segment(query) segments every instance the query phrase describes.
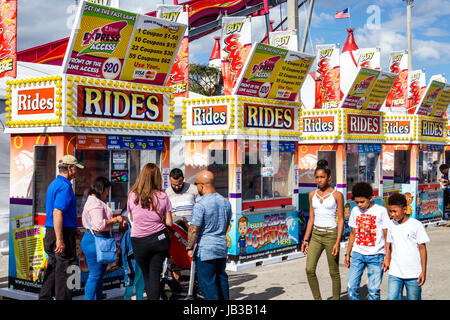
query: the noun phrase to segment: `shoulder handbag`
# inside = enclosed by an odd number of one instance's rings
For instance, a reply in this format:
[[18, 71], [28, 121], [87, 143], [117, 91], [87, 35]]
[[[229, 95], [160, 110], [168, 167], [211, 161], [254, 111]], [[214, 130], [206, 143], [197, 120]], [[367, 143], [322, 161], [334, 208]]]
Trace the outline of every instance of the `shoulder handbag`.
[[93, 233], [92, 228], [89, 223], [87, 218], [83, 217], [85, 222], [88, 226], [89, 231], [91, 232], [94, 237], [95, 241], [95, 245], [97, 258], [97, 262], [103, 264], [108, 264], [117, 261], [117, 251], [116, 242], [114, 238], [110, 232], [111, 238], [106, 238], [97, 236]]

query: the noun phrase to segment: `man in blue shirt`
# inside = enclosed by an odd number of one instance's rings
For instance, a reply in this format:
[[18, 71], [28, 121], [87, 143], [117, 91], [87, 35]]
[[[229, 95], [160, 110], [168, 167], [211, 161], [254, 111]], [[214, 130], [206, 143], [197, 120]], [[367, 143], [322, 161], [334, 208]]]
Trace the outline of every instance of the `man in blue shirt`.
[[450, 194], [449, 175], [449, 166], [446, 164], [441, 164], [439, 168], [440, 171], [442, 175], [440, 179], [439, 180], [441, 184], [442, 189], [444, 190], [444, 204], [443, 215], [445, 218], [445, 214], [449, 201]]
[[194, 204], [191, 224], [188, 233], [188, 244], [187, 249], [189, 257], [193, 256], [194, 245], [197, 243], [196, 254], [196, 260], [197, 276], [200, 289], [203, 295], [206, 300], [229, 300], [229, 293], [228, 276], [225, 271], [226, 264], [227, 250], [226, 230], [232, 216], [231, 206], [228, 200], [216, 192], [214, 185], [214, 175], [209, 171], [202, 171], [197, 175], [195, 184], [202, 198]]
[[71, 290], [67, 285], [68, 274], [66, 269], [71, 265], [76, 263], [76, 238], [79, 233], [77, 221], [76, 200], [71, 181], [77, 174], [79, 169], [85, 168], [74, 156], [68, 155], [64, 155], [58, 165], [59, 174], [54, 181], [51, 182], [47, 190], [46, 197], [46, 220], [45, 224], [46, 230], [44, 241], [44, 249], [48, 256], [48, 260], [42, 286], [39, 295], [39, 300], [51, 300], [53, 295], [58, 300], [71, 300]]

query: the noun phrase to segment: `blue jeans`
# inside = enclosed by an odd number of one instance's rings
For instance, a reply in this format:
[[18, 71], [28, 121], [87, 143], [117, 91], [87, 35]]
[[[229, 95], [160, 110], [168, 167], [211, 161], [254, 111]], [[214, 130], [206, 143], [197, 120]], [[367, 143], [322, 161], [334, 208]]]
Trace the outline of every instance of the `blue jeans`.
[[404, 279], [389, 275], [388, 282], [388, 300], [402, 300], [403, 287], [406, 287], [406, 300], [421, 300], [421, 288], [422, 287], [418, 286], [417, 278], [408, 279]]
[[[83, 234], [84, 235], [80, 244], [83, 252], [86, 258], [85, 262], [86, 261], [89, 271], [88, 277], [85, 286], [85, 300], [102, 300], [103, 290], [103, 278], [107, 268], [107, 264], [101, 264], [97, 262], [97, 257], [95, 245], [95, 240], [93, 235], [88, 231]], [[95, 235], [99, 237], [104, 237], [101, 235]]]
[[197, 277], [200, 289], [206, 301], [207, 300], [229, 300], [229, 291], [228, 276], [225, 271], [226, 263], [226, 258], [217, 259], [202, 261], [198, 258], [195, 261], [196, 265]]
[[380, 300], [380, 286], [382, 281], [383, 273], [382, 266], [384, 258], [384, 254], [368, 255], [363, 255], [357, 252], [353, 252], [351, 259], [350, 267], [348, 277], [348, 292], [349, 300], [360, 300], [359, 291], [362, 275], [367, 266], [368, 280], [368, 300]]

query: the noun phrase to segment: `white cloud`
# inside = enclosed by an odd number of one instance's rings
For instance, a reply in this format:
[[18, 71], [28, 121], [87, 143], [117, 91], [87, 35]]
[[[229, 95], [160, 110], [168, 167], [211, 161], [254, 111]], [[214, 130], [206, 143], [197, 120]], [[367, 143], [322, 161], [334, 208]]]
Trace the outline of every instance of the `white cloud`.
[[[445, 63], [450, 60], [450, 45], [448, 40], [441, 42], [424, 38], [423, 35], [427, 37], [448, 36], [447, 32], [438, 26], [437, 21], [442, 21], [443, 17], [450, 14], [450, 0], [431, 0], [424, 2], [414, 2], [414, 6], [412, 9], [412, 21], [413, 37], [412, 48], [414, 69], [420, 68], [424, 65], [433, 65]], [[408, 46], [407, 44], [406, 25], [406, 10], [403, 5], [402, 7], [393, 8], [386, 14], [382, 15], [382, 19], [380, 29], [376, 30], [370, 30], [367, 25], [355, 31], [355, 40], [360, 48], [367, 47], [378, 47], [381, 49], [382, 65], [383, 69], [387, 68], [389, 53], [393, 51], [406, 50]]]
[[413, 41], [413, 48], [414, 56], [418, 57], [420, 61], [429, 63], [430, 64], [441, 64], [443, 61], [448, 62], [450, 59], [450, 43], [445, 43], [439, 42], [432, 40], [419, 40], [417, 39]]
[[422, 34], [428, 37], [443, 37], [448, 36], [450, 35], [447, 31], [440, 28], [430, 27], [432, 28], [427, 28], [425, 32]]

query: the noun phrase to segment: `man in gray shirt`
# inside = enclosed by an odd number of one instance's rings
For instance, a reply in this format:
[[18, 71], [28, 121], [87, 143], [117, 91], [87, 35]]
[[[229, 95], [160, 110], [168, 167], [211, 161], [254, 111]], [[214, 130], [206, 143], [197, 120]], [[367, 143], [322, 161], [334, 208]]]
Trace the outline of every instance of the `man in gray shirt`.
[[193, 211], [193, 217], [189, 227], [187, 252], [190, 257], [196, 256], [196, 262], [197, 276], [200, 289], [203, 295], [206, 300], [229, 300], [229, 291], [228, 276], [225, 271], [227, 254], [227, 248], [226, 231], [232, 217], [232, 213], [231, 206], [228, 200], [216, 192], [214, 185], [214, 175], [209, 171], [202, 171], [197, 175], [195, 183], [199, 192], [203, 196], [201, 200], [195, 204]]
[[187, 230], [189, 223], [192, 218], [192, 212], [194, 204], [201, 199], [201, 197], [196, 187], [190, 183], [184, 182], [184, 178], [182, 170], [176, 168], [171, 171], [169, 177], [170, 182], [170, 186], [165, 191], [168, 196], [172, 206], [173, 221], [179, 224]]

